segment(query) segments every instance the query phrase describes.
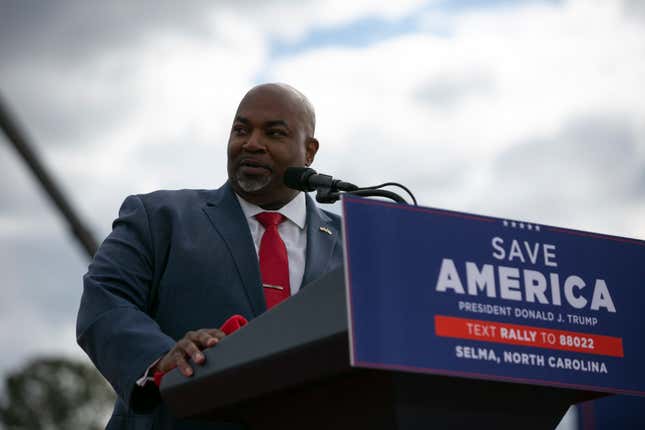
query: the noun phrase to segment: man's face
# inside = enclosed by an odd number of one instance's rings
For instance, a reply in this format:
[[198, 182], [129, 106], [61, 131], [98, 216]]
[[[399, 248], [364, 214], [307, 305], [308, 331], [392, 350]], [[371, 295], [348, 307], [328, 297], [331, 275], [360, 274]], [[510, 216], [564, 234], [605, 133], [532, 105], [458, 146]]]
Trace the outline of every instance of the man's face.
[[308, 139], [306, 117], [298, 99], [283, 89], [270, 87], [256, 89], [247, 94], [239, 105], [230, 134], [228, 145], [228, 176], [233, 189], [246, 200], [268, 209], [281, 207], [294, 197], [298, 191], [287, 188], [283, 183], [283, 176], [286, 168], [292, 166], [303, 166], [312, 162], [318, 147], [316, 139]]

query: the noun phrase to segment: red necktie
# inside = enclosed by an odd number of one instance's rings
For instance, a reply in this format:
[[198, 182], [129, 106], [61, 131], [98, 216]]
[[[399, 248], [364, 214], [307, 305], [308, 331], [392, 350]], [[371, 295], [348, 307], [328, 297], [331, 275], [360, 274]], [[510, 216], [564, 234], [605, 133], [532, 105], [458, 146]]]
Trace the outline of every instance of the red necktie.
[[289, 275], [288, 256], [286, 247], [278, 232], [278, 225], [286, 219], [282, 214], [274, 212], [263, 212], [255, 216], [258, 221], [264, 226], [265, 231], [261, 239], [259, 251], [259, 263], [262, 279], [264, 293], [268, 309], [291, 296]]

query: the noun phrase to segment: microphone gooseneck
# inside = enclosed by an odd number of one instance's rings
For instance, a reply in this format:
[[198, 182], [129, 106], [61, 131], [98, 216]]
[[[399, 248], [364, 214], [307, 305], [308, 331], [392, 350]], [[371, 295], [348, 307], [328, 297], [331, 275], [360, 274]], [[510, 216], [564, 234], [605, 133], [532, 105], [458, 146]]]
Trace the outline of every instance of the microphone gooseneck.
[[368, 187], [359, 187], [351, 183], [336, 179], [329, 175], [319, 174], [313, 169], [306, 167], [288, 167], [285, 171], [283, 179], [285, 185], [290, 188], [304, 192], [317, 191], [316, 200], [320, 203], [333, 203], [340, 199], [341, 194], [344, 193], [362, 196], [381, 197], [388, 198], [398, 203], [408, 204], [403, 198], [394, 192], [380, 189], [384, 186], [398, 186], [404, 189], [412, 198], [414, 205], [417, 205], [416, 199], [406, 187], [396, 183], [390, 182], [376, 186]]

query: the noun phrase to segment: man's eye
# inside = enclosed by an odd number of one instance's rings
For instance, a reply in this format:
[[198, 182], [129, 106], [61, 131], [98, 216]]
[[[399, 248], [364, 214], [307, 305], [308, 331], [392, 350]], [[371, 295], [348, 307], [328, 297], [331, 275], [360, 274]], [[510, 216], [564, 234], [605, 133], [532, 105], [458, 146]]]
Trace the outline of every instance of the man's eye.
[[267, 135], [273, 137], [283, 137], [287, 135], [287, 134], [284, 130], [278, 129], [270, 129], [267, 131]]
[[246, 128], [238, 125], [239, 126], [234, 126], [232, 129], [232, 133], [239, 136], [239, 135], [243, 135], [246, 134]]

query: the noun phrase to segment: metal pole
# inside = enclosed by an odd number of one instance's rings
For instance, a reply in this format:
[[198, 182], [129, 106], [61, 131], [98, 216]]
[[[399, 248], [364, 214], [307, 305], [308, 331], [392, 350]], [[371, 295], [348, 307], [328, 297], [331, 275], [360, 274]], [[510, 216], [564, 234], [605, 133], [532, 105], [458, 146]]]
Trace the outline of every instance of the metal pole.
[[47, 170], [18, 124], [0, 94], [0, 126], [8, 139], [13, 145], [28, 166], [31, 171], [36, 177], [46, 192], [68, 223], [72, 233], [81, 244], [89, 257], [92, 258], [97, 250], [97, 242], [93, 236], [81, 220], [72, 206]]

